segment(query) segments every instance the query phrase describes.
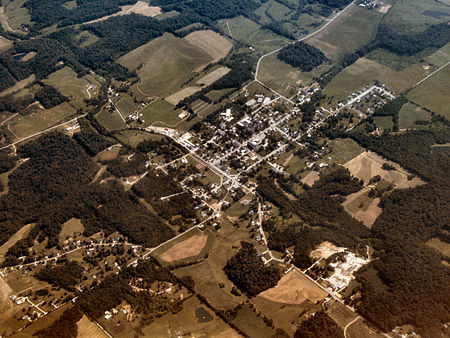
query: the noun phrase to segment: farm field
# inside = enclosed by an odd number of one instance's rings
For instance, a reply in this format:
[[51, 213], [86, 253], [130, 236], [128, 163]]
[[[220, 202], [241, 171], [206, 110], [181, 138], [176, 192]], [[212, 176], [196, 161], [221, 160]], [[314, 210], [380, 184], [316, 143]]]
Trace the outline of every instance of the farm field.
[[376, 220], [381, 214], [383, 210], [379, 206], [380, 198], [371, 198], [367, 195], [369, 190], [366, 187], [361, 190], [353, 194], [350, 194], [342, 204], [345, 210], [356, 219], [362, 223], [370, 229]]
[[221, 35], [211, 30], [202, 30], [189, 33], [184, 39], [205, 52], [212, 57], [212, 62], [216, 62], [224, 58], [230, 51], [233, 45], [228, 39]]
[[432, 54], [426, 57], [425, 60], [431, 64], [436, 67], [440, 67], [447, 63], [449, 61], [450, 49], [450, 43], [447, 43], [446, 45], [436, 51]]
[[320, 49], [328, 58], [339, 59], [345, 55], [351, 53], [372, 40], [375, 36], [380, 22], [383, 16], [380, 12], [359, 7], [355, 5], [351, 8], [323, 30], [306, 41], [308, 43]]
[[60, 234], [59, 235], [59, 242], [62, 243], [68, 238], [72, 237], [76, 232], [83, 233], [84, 229], [83, 225], [79, 219], [72, 218], [66, 222], [62, 225]]
[[103, 338], [107, 337], [105, 333], [95, 324], [91, 321], [84, 315], [83, 316], [77, 323], [78, 334], [77, 338]]
[[227, 74], [230, 70], [229, 68], [225, 67], [219, 67], [201, 78], [197, 80], [197, 84], [202, 85], [206, 85], [206, 86], [210, 85], [220, 78]]
[[427, 79], [411, 90], [407, 95], [408, 99], [434, 112], [443, 116], [448, 119], [450, 119], [449, 98], [448, 94], [450, 91], [450, 84], [448, 80], [450, 77], [450, 64]]
[[0, 36], [0, 53], [1, 53], [7, 50], [13, 46], [13, 43], [7, 39], [3, 37]]
[[180, 101], [188, 97], [201, 90], [201, 87], [194, 86], [190, 86], [182, 89], [174, 94], [171, 95], [166, 98], [166, 101], [173, 105], [177, 105]]
[[21, 116], [14, 119], [9, 124], [9, 128], [16, 138], [19, 139], [26, 137], [62, 122], [68, 119], [76, 114], [76, 109], [67, 102], [49, 109], [43, 109], [38, 105], [34, 105], [27, 108], [28, 112], [26, 116]]
[[172, 126], [176, 124], [182, 120], [178, 116], [184, 111], [181, 109], [174, 110], [174, 105], [169, 102], [165, 100], [157, 100], [144, 108], [141, 112], [143, 114], [142, 119], [144, 119], [146, 124], [154, 124], [157, 122], [165, 126]]
[[361, 58], [353, 64], [342, 71], [325, 87], [324, 92], [327, 96], [332, 96], [337, 100], [345, 99], [353, 92], [358, 90], [368, 84], [372, 84], [377, 80], [387, 85], [397, 93], [401, 93], [423, 78], [428, 74], [432, 72], [432, 68], [426, 69], [419, 64], [415, 64], [399, 71], [397, 71], [367, 58]]
[[401, 109], [399, 113], [399, 126], [400, 130], [405, 129], [428, 129], [429, 125], [416, 124], [418, 123], [415, 123], [419, 121], [431, 123], [431, 114], [420, 107], [414, 104], [407, 102]]
[[365, 150], [359, 144], [350, 138], [335, 138], [337, 139], [327, 141], [332, 150], [330, 154], [316, 162], [319, 163], [328, 163], [328, 157], [331, 157], [331, 161], [334, 163], [343, 164], [349, 161], [363, 152]]
[[14, 93], [19, 92], [27, 86], [35, 81], [35, 76], [34, 74], [23, 80], [16, 82], [15, 85], [9, 88], [4, 90], [5, 91], [0, 92], [0, 97], [10, 94]]
[[[261, 6], [254, 11], [255, 14], [262, 18], [258, 21], [262, 24], [267, 24], [273, 21], [269, 16], [269, 15], [277, 21], [281, 21], [288, 18], [286, 17], [293, 11], [281, 3], [274, 0], [269, 0], [261, 5]], [[268, 14], [266, 16], [266, 10]]]
[[308, 300], [315, 303], [327, 296], [327, 293], [321, 289], [301, 273], [295, 269], [294, 269], [280, 279], [276, 286], [263, 292], [258, 295], [259, 296], [274, 302], [289, 304], [300, 304], [306, 300]]
[[86, 22], [87, 25], [92, 23], [106, 20], [112, 17], [124, 15], [128, 15], [133, 13], [151, 17], [158, 16], [161, 12], [161, 8], [156, 6], [150, 6], [147, 2], [139, 1], [132, 5], [127, 5], [121, 6], [121, 11], [92, 21]]
[[236, 318], [232, 322], [237, 326], [250, 337], [266, 338], [273, 337], [275, 331], [264, 324], [263, 318], [257, 315], [254, 310], [248, 305], [244, 305], [238, 312]]
[[113, 130], [118, 130], [125, 129], [126, 125], [120, 117], [117, 111], [113, 111], [111, 112], [107, 110], [102, 110], [95, 116], [99, 123], [103, 126], [108, 130], [112, 131]]
[[32, 25], [30, 12], [22, 5], [27, 1], [25, 0], [13, 0], [6, 2], [7, 1], [2, 2], [4, 6], [4, 12], [6, 16], [6, 21], [2, 22], [5, 29], [11, 31], [15, 31], [19, 29], [23, 25]]
[[291, 96], [295, 94], [298, 87], [300, 85], [304, 86], [312, 83], [314, 77], [318, 76], [331, 66], [327, 64], [320, 65], [309, 72], [303, 72], [299, 69], [287, 64], [282, 61], [277, 59], [277, 53], [270, 55], [261, 60], [258, 75], [258, 79], [262, 82], [284, 95]]

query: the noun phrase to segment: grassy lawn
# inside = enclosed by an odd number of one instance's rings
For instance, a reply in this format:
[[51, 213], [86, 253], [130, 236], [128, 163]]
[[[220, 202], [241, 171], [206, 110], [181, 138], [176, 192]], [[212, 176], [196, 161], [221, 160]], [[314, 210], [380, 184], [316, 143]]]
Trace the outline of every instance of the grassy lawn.
[[178, 91], [183, 83], [190, 79], [194, 74], [194, 72], [211, 61], [211, 57], [201, 49], [194, 46], [185, 39], [176, 38], [171, 34], [166, 33], [162, 36], [134, 50], [120, 58], [118, 61], [121, 65], [133, 70], [137, 70], [140, 80], [138, 84], [133, 86], [134, 91], [146, 96], [154, 96], [165, 97]]
[[433, 111], [443, 116], [448, 119], [450, 119], [449, 101], [450, 85], [449, 79], [450, 77], [450, 65], [447, 66], [424, 81], [408, 93], [407, 96], [409, 100]]
[[393, 120], [391, 116], [377, 116], [373, 118], [376, 125], [380, 130], [392, 129], [394, 125]]
[[421, 125], [414, 122], [418, 121], [427, 121], [431, 123], [431, 114], [420, 107], [414, 104], [407, 102], [402, 108], [399, 113], [399, 129], [428, 129], [428, 125]]
[[328, 163], [328, 156], [332, 157], [332, 162], [340, 164], [343, 164], [349, 161], [363, 152], [365, 150], [357, 143], [349, 138], [341, 139], [343, 138], [339, 138], [332, 140], [328, 141], [328, 144], [332, 147], [332, 152], [328, 155], [322, 159], [317, 162], [320, 163]]
[[67, 66], [49, 75], [48, 78], [43, 80], [43, 82], [49, 85], [54, 87], [64, 95], [73, 100], [82, 100], [88, 98], [87, 88], [89, 87], [90, 83], [84, 78], [78, 78], [76, 72], [70, 67]]
[[305, 165], [302, 159], [301, 160], [298, 156], [294, 156], [290, 161], [285, 171], [292, 175], [294, 175], [298, 173], [301, 170], [305, 168]]
[[116, 130], [118, 130], [126, 128], [125, 124], [116, 111], [110, 112], [106, 110], [102, 110], [95, 116], [99, 123], [102, 125], [107, 129], [111, 131]]
[[143, 114], [142, 118], [145, 120], [145, 124], [153, 124], [157, 122], [161, 124], [170, 126], [174, 125], [180, 121], [179, 114], [182, 113], [182, 109], [174, 110], [174, 106], [168, 102], [164, 100], [157, 100], [149, 105], [143, 109], [141, 113]]
[[369, 10], [354, 6], [322, 31], [306, 41], [321, 50], [330, 58], [339, 59], [346, 54], [354, 52], [355, 50], [371, 41], [376, 34], [380, 22], [383, 16], [383, 14], [375, 10]]

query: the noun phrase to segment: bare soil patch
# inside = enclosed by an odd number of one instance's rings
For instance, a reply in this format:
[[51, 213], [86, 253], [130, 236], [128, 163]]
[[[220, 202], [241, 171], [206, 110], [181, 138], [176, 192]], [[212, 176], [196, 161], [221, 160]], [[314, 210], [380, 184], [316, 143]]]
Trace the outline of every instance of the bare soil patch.
[[225, 331], [216, 335], [212, 336], [212, 338], [239, 338], [240, 336], [237, 332], [230, 328]]
[[384, 5], [385, 6], [381, 6], [379, 9], [379, 13], [380, 12], [384, 14], [386, 14], [392, 6], [390, 5]]
[[306, 175], [301, 181], [301, 182], [310, 186], [311, 187], [315, 182], [319, 180], [319, 175], [320, 173], [316, 171], [312, 171]]
[[301, 304], [304, 300], [309, 300], [314, 303], [324, 298], [328, 294], [321, 289], [301, 273], [295, 269], [294, 269], [280, 279], [276, 286], [261, 293], [258, 295], [260, 296], [274, 302], [290, 304]]
[[13, 291], [5, 280], [0, 275], [0, 313], [5, 315], [7, 311], [12, 308], [12, 302], [9, 298], [9, 297], [13, 292]]
[[286, 167], [292, 159], [294, 156], [293, 152], [292, 154], [291, 154], [287, 157], [283, 163], [283, 166]]
[[183, 99], [192, 95], [198, 91], [201, 90], [201, 87], [186, 87], [176, 93], [171, 95], [166, 98], [166, 101], [174, 105], [177, 105], [179, 101], [183, 100]]
[[216, 62], [223, 58], [228, 54], [232, 47], [232, 43], [228, 39], [221, 35], [211, 30], [200, 30], [189, 34], [184, 38], [192, 44], [200, 48], [210, 55], [214, 60], [211, 62]]
[[78, 333], [77, 337], [80, 338], [102, 338], [107, 337], [105, 333], [95, 324], [88, 319], [84, 314], [83, 317], [77, 323]]
[[332, 255], [336, 253], [340, 252], [344, 250], [344, 248], [341, 248], [328, 241], [323, 242], [317, 246], [317, 248], [312, 251], [311, 250], [310, 256], [314, 259], [316, 260], [320, 258], [326, 259]]
[[208, 236], [203, 236], [196, 235], [189, 238], [184, 241], [177, 244], [172, 247], [162, 254], [161, 258], [167, 262], [171, 262], [193, 256], [199, 255], [201, 251], [206, 245]]
[[27, 53], [25, 56], [24, 55], [20, 61], [23, 62], [29, 61], [30, 60], [36, 56], [37, 54], [38, 53], [34, 52], [35, 51]]
[[161, 8], [156, 6], [150, 6], [149, 4], [142, 1], [138, 1], [135, 5], [130, 5], [120, 6], [122, 11], [104, 17], [87, 22], [84, 24], [89, 24], [97, 22], [106, 20], [112, 17], [133, 14], [131, 13], [139, 14], [150, 17], [153, 17], [161, 13]]
[[210, 85], [225, 75], [231, 70], [227, 67], [220, 67], [209, 73], [197, 81], [197, 84], [202, 85], [206, 85], [206, 86]]

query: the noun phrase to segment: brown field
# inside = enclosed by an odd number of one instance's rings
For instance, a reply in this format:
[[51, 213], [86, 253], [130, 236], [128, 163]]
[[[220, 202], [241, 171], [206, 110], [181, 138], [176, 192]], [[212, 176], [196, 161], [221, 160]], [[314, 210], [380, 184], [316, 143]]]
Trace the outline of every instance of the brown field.
[[224, 332], [212, 336], [212, 338], [237, 338], [241, 337], [237, 332], [230, 328], [225, 331], [222, 331]]
[[174, 105], [177, 105], [179, 101], [183, 100], [183, 99], [192, 95], [198, 91], [201, 90], [201, 87], [186, 87], [176, 93], [171, 95], [166, 98], [166, 101]]
[[196, 31], [186, 36], [185, 39], [195, 46], [199, 47], [207, 53], [213, 58], [213, 62], [216, 62], [225, 57], [232, 48], [232, 43], [228, 39], [221, 35], [211, 30], [203, 30], [199, 31]]
[[201, 250], [203, 249], [206, 244], [208, 236], [202, 235], [203, 236], [196, 235], [189, 238], [184, 241], [177, 244], [172, 247], [161, 255], [161, 258], [168, 262], [171, 262], [189, 257], [195, 256], [200, 254]]
[[378, 11], [381, 13], [386, 14], [392, 6], [390, 5], [383, 5], [385, 6], [381, 6]]
[[355, 215], [354, 216], [357, 220], [361, 222], [369, 228], [371, 228], [374, 223], [378, 217], [379, 216], [380, 216], [383, 210], [378, 205], [380, 201], [380, 198], [377, 198], [373, 199], [366, 211], [361, 210], [357, 211]]
[[319, 175], [320, 173], [316, 171], [312, 171], [306, 175], [301, 181], [301, 182], [310, 186], [311, 187], [315, 182], [319, 180]]
[[210, 85], [225, 75], [231, 70], [227, 67], [220, 67], [209, 73], [197, 81], [197, 84], [209, 86], [207, 85]]
[[346, 335], [347, 338], [369, 338], [378, 337], [380, 338], [385, 336], [383, 335], [375, 332], [368, 327], [364, 322], [362, 318], [360, 318], [357, 320], [347, 328]]
[[3, 261], [3, 258], [7, 251], [15, 244], [21, 239], [25, 237], [27, 235], [34, 223], [31, 223], [24, 226], [13, 235], [9, 238], [9, 240], [2, 245], [0, 247], [0, 262]]
[[341, 251], [343, 250], [332, 243], [328, 241], [325, 241], [318, 245], [315, 249], [311, 251], [310, 255], [313, 259], [318, 260], [316, 259], [322, 258], [326, 259], [332, 255]]
[[286, 275], [282, 277], [276, 286], [259, 294], [262, 297], [275, 302], [290, 304], [299, 304], [307, 300], [309, 300], [314, 303], [324, 298], [328, 294], [321, 289], [301, 273], [295, 269], [293, 269]]
[[20, 61], [23, 62], [29, 61], [30, 60], [36, 56], [37, 54], [37, 53], [33, 51], [34, 52], [30, 52], [26, 54], [26, 55], [22, 57]]
[[13, 32], [14, 31], [10, 25], [8, 21], [7, 15], [6, 15], [5, 11], [5, 7], [1, 7], [0, 5], [0, 22], [3, 28], [7, 31]]
[[328, 308], [327, 313], [342, 329], [344, 329], [346, 325], [352, 322], [357, 316], [347, 307], [343, 304], [339, 302], [332, 300], [327, 304]]
[[426, 244], [431, 247], [438, 250], [443, 255], [450, 258], [450, 244], [443, 242], [437, 238], [431, 238]]
[[[351, 174], [362, 180], [367, 184], [372, 177], [379, 175], [385, 180], [394, 184], [395, 188], [407, 188], [416, 186], [424, 183], [423, 181], [416, 177], [412, 180], [408, 181], [407, 177], [409, 173], [399, 165], [391, 161], [387, 160], [375, 153], [367, 150], [343, 165], [350, 170]], [[382, 169], [383, 163], [388, 163], [397, 169], [388, 171]]]
[[78, 333], [77, 337], [80, 338], [100, 338], [107, 337], [105, 333], [95, 324], [91, 321], [84, 315], [83, 316], [77, 323]]
[[142, 1], [138, 1], [135, 5], [129, 5], [121, 6], [121, 11], [98, 19], [87, 22], [84, 24], [89, 24], [97, 22], [106, 20], [112, 17], [124, 15], [133, 14], [131, 13], [139, 14], [150, 17], [153, 17], [161, 13], [161, 8], [156, 6], [150, 6], [149, 4]]

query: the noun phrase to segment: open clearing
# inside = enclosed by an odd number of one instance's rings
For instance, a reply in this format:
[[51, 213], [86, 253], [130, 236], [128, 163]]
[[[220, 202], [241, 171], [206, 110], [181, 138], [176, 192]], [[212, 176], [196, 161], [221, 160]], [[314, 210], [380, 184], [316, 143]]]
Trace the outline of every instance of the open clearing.
[[15, 0], [8, 2], [8, 5], [4, 0], [3, 2], [6, 6], [4, 9], [5, 17], [4, 15], [4, 20], [1, 19], [2, 15], [0, 15], [0, 20], [5, 30], [10, 31], [15, 31], [20, 29], [22, 25], [32, 25], [31, 16], [27, 8], [23, 7], [26, 0]]
[[166, 97], [174, 93], [178, 92], [182, 85], [194, 75], [194, 71], [208, 64], [212, 59], [208, 53], [190, 43], [186, 38], [180, 39], [166, 32], [164, 35], [142, 46], [119, 58], [118, 62], [122, 65], [132, 70], [136, 70], [139, 76], [140, 80], [137, 84], [132, 86], [134, 92], [138, 95], [143, 95], [149, 97]]
[[[58, 90], [64, 95], [71, 99], [75, 99], [82, 100], [90, 97], [93, 94], [88, 92], [88, 88], [92, 84], [84, 78], [86, 77], [79, 78], [74, 70], [67, 66], [49, 75], [49, 77], [42, 81], [45, 83], [56, 88]], [[99, 84], [95, 87], [98, 88]]]
[[19, 91], [35, 81], [35, 75], [33, 74], [23, 80], [19, 81], [13, 86], [9, 88], [4, 90], [5, 91], [0, 92], [0, 97], [8, 95]]
[[357, 6], [353, 6], [323, 30], [309, 39], [307, 39], [307, 42], [321, 50], [328, 58], [339, 58], [346, 54], [354, 52], [355, 50], [371, 41], [376, 34], [379, 23], [383, 16], [382, 14], [376, 11], [371, 11]]
[[316, 171], [311, 171], [300, 181], [305, 184], [306, 184], [311, 187], [312, 187], [315, 182], [319, 180], [319, 177], [320, 173]]
[[426, 244], [431, 247], [436, 249], [440, 252], [445, 256], [450, 258], [450, 244], [443, 242], [440, 239], [436, 238], [431, 238]]
[[166, 126], [173, 126], [181, 120], [178, 116], [184, 111], [181, 109], [174, 110], [174, 105], [166, 100], [158, 100], [146, 106], [141, 112], [143, 114], [142, 118], [144, 119], [146, 124], [153, 124], [157, 122]]
[[13, 291], [5, 280], [0, 275], [0, 313], [5, 315], [7, 311], [11, 309], [13, 304], [9, 297], [13, 292]]
[[358, 192], [348, 195], [342, 205], [347, 212], [365, 225], [370, 229], [376, 220], [378, 216], [382, 214], [382, 209], [378, 205], [380, 201], [380, 198], [372, 198], [368, 197], [369, 189], [365, 187]]
[[[386, 181], [394, 184], [395, 188], [407, 188], [416, 186], [425, 183], [417, 177], [415, 177], [411, 180], [407, 179], [409, 173], [399, 165], [391, 161], [387, 160], [375, 153], [370, 151], [365, 151], [353, 159], [343, 165], [348, 169], [349, 169], [352, 175], [357, 177], [362, 180], [367, 184], [372, 177], [379, 175]], [[396, 170], [385, 170], [381, 168], [384, 163], [394, 166]]]
[[225, 75], [231, 70], [227, 67], [220, 67], [211, 72], [204, 76], [196, 82], [200, 85], [204, 85], [206, 86], [210, 85]]
[[315, 249], [311, 251], [310, 256], [315, 260], [319, 259], [320, 258], [326, 259], [332, 255], [339, 252], [343, 251], [345, 248], [341, 248], [328, 241], [325, 241], [318, 245]]
[[174, 105], [177, 105], [179, 101], [180, 101], [192, 95], [198, 91], [201, 90], [201, 87], [188, 87], [184, 88], [178, 92], [167, 97], [166, 100], [168, 102]]
[[78, 333], [77, 337], [80, 338], [100, 338], [107, 337], [105, 333], [95, 324], [88, 319], [84, 314], [83, 317], [77, 323]]
[[211, 30], [202, 30], [191, 33], [184, 38], [188, 41], [193, 45], [201, 49], [211, 56], [213, 60], [212, 62], [216, 62], [222, 59], [228, 54], [232, 47], [232, 43], [228, 39], [221, 35]]
[[175, 245], [161, 255], [161, 258], [168, 262], [172, 262], [178, 260], [194, 256], [199, 255], [202, 250], [205, 246], [207, 242], [208, 236], [204, 235], [199, 236], [198, 234], [194, 236], [189, 238], [182, 242]]
[[13, 46], [13, 43], [9, 40], [1, 36], [0, 37], [0, 53], [1, 53], [7, 50]]
[[399, 126], [400, 130], [405, 129], [425, 129], [429, 128], [429, 125], [417, 124], [418, 121], [425, 122], [425, 121], [431, 123], [431, 114], [420, 107], [414, 104], [407, 102], [401, 109], [399, 113]]
[[380, 216], [383, 210], [378, 206], [380, 202], [380, 198], [376, 198], [372, 200], [372, 201], [367, 209], [368, 210], [358, 210], [354, 215], [354, 216], [357, 220], [361, 222], [369, 228], [371, 228], [374, 223], [378, 217], [379, 216]]
[[[34, 224], [32, 223], [31, 223], [24, 226], [20, 229], [13, 235], [9, 238], [9, 240], [2, 245], [0, 247], [0, 262], [3, 261], [3, 258], [7, 251], [15, 244], [21, 239], [25, 237], [28, 233]], [[0, 308], [0, 312], [1, 314], [1, 310]]]
[[450, 65], [448, 65], [421, 83], [407, 94], [407, 96], [411, 101], [431, 110], [443, 116], [448, 119], [450, 119], [450, 111], [449, 107], [450, 103], [449, 97], [450, 89], [450, 81], [447, 80], [450, 78]]
[[377, 333], [372, 330], [365, 324], [363, 318], [359, 318], [347, 328], [346, 335], [347, 338], [381, 338], [385, 337], [383, 334]]
[[97, 22], [106, 20], [112, 17], [133, 14], [131, 13], [139, 14], [150, 17], [153, 17], [161, 13], [161, 8], [156, 6], [150, 6], [149, 4], [142, 1], [138, 1], [135, 5], [129, 5], [121, 6], [121, 11], [98, 19], [87, 22], [84, 24], [89, 24]]
[[62, 227], [61, 231], [59, 235], [59, 240], [61, 244], [67, 238], [73, 237], [74, 233], [78, 232], [83, 233], [84, 229], [84, 227], [80, 220], [75, 218], [72, 218], [63, 224]]
[[294, 269], [280, 279], [276, 286], [259, 294], [262, 297], [275, 302], [290, 304], [299, 304], [306, 300], [309, 300], [314, 303], [322, 299], [327, 296], [327, 293], [321, 289], [301, 273], [295, 269]]

